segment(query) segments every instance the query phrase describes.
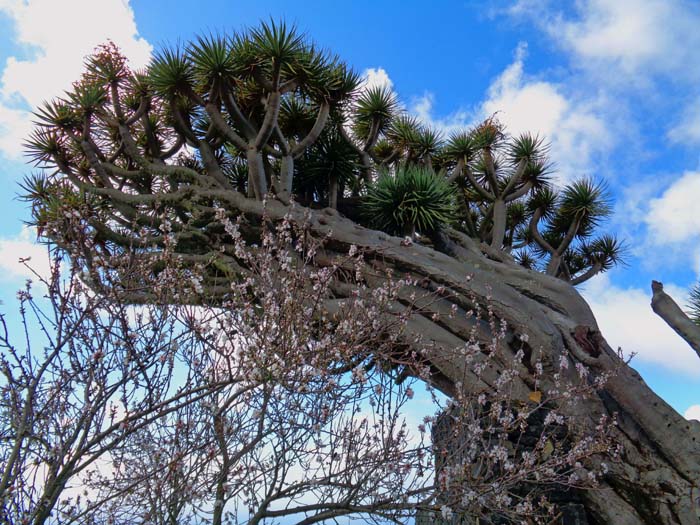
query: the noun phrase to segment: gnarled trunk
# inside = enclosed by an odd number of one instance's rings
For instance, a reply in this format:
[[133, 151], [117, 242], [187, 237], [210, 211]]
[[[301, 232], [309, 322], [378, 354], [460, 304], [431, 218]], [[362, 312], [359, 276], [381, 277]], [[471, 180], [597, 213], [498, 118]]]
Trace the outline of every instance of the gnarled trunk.
[[[472, 328], [467, 315], [441, 316], [437, 322], [432, 315], [456, 307], [458, 312], [465, 312], [472, 303], [489, 304], [497, 318], [507, 323], [509, 334], [505, 341], [516, 339], [515, 334], [526, 334], [530, 348], [540, 350], [545, 367], [558, 363], [562, 354], [598, 372], [617, 369], [597, 399], [588, 400], [577, 408], [576, 419], [592, 429], [604, 414], [616, 414], [619, 423], [614, 431], [616, 440], [623, 446], [622, 462], [612, 463], [599, 488], [580, 492], [589, 524], [633, 525], [698, 524], [700, 511], [694, 500], [700, 496], [700, 422], [686, 420], [651, 390], [636, 371], [624, 364], [602, 336], [589, 306], [572, 286], [556, 278], [521, 268], [503, 253], [481, 245], [457, 232], [448, 231], [435, 236], [434, 248], [415, 243], [409, 245], [398, 238], [364, 228], [340, 216], [334, 210], [326, 209], [311, 213], [311, 228], [315, 233], [330, 236], [324, 259], [346, 252], [352, 244], [362, 250], [373, 267], [391, 267], [398, 272], [415, 275], [426, 289], [444, 288], [449, 293], [410, 320], [409, 330], [421, 335], [429, 349], [427, 355], [436, 372], [431, 380], [449, 395], [458, 381], [466, 389], [483, 387], [483, 378], [477, 378], [454, 350], [463, 347]], [[290, 209], [272, 202], [266, 211], [270, 218], [281, 218]], [[248, 214], [259, 204], [253, 201], [235, 198]], [[291, 213], [302, 219], [303, 210], [297, 209]]]
[[[584, 364], [595, 374], [617, 370], [598, 396], [580, 403], [573, 408], [557, 407], [561, 412], [593, 431], [604, 415], [617, 415], [618, 425], [612, 430], [614, 439], [623, 446], [622, 461], [612, 463], [599, 488], [579, 493], [589, 524], [634, 525], [691, 525], [700, 522], [698, 507], [693, 501], [700, 496], [700, 422], [686, 420], [650, 389], [635, 370], [624, 364], [599, 332], [593, 313], [573, 286], [552, 276], [525, 269], [515, 263], [510, 255], [452, 230], [435, 233], [429, 246], [364, 228], [332, 209], [312, 210], [271, 200], [265, 204], [234, 191], [192, 187], [191, 199], [214, 199], [232, 215], [244, 215], [247, 223], [260, 223], [264, 215], [270, 221], [290, 220], [308, 224], [310, 234], [327, 239], [316, 259], [317, 265], [330, 265], [346, 259], [352, 245], [363, 252], [368, 264], [365, 277], [370, 283], [382, 273], [375, 270], [393, 270], [395, 275], [410, 274], [426, 291], [442, 291], [438, 300], [430, 301], [410, 317], [407, 328], [407, 341], [421, 340], [421, 350], [432, 366], [431, 382], [448, 395], [453, 394], [457, 383], [466, 391], [479, 392], [498, 378], [498, 362], [477, 376], [460, 352], [474, 331], [484, 343], [493, 339], [488, 326], [482, 328], [467, 312], [475, 305], [488, 306], [498, 320], [507, 323], [507, 333], [503, 344], [515, 346], [524, 340], [543, 365], [544, 371], [553, 374], [562, 356]], [[336, 283], [337, 296], [342, 299], [353, 292], [352, 284]], [[513, 387], [527, 394], [531, 388], [525, 373]], [[396, 308], [407, 308], [413, 291], [409, 289]], [[222, 293], [230, 288], [221, 285]], [[575, 374], [575, 366], [568, 373]]]

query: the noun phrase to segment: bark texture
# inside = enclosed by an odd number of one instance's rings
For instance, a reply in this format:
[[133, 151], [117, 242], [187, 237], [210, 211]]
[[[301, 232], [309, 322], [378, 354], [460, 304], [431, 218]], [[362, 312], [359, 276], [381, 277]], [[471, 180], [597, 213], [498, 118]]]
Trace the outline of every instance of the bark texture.
[[652, 300], [651, 305], [654, 312], [662, 318], [679, 336], [685, 340], [700, 357], [700, 327], [692, 321], [669, 295], [664, 292], [662, 283], [656, 281], [652, 281]]
[[[153, 263], [169, 243], [183, 264], [200, 265], [211, 270], [204, 285], [214, 302], [227, 294], [240, 269], [233, 244], [215, 219], [221, 211], [228, 219], [240, 218], [245, 239], [257, 243], [262, 220], [310, 222], [309, 234], [327, 239], [315, 262], [320, 266], [340, 263], [354, 244], [369, 262], [363, 278], [368, 282], [382, 279], [386, 270], [409, 275], [420, 285], [406, 289], [394, 309], [408, 309], [416, 292], [429, 291], [434, 295], [419, 312], [411, 311], [407, 344], [420, 339], [420, 350], [432, 364], [430, 381], [450, 396], [458, 384], [477, 393], [495, 383], [500, 373], [498, 361], [490, 361], [485, 372], [477, 376], [460, 351], [474, 332], [487, 345], [493, 337], [489, 326], [466, 314], [476, 306], [487, 308], [509, 328], [502, 345], [505, 355], [527, 340], [526, 359], [537, 358], [551, 378], [562, 357], [584, 364], [595, 374], [618, 371], [599, 396], [566, 411], [585, 426], [595, 427], [603, 415], [617, 415], [616, 438], [624, 448], [623, 462], [613, 464], [600, 489], [582, 492], [575, 504], [584, 506], [588, 524], [698, 524], [700, 518], [692, 500], [700, 498], [700, 422], [688, 422], [648, 388], [639, 375], [623, 363], [601, 335], [590, 308], [572, 286], [617, 263], [621, 245], [611, 237], [596, 250], [579, 248], [580, 267], [569, 269], [562, 255], [576, 236], [582, 237], [581, 221], [588, 220], [590, 226], [609, 212], [601, 187], [587, 180], [565, 190], [562, 199], [553, 193], [537, 206], [530, 221], [530, 235], [551, 258], [548, 275], [525, 269], [510, 255], [515, 227], [507, 224], [508, 204], [525, 199], [535, 187], [544, 187], [548, 168], [540, 139], [527, 135], [513, 143], [503, 141], [501, 126], [492, 118], [452, 143], [450, 162], [456, 163], [450, 181], [464, 176], [478, 197], [474, 203], [466, 201], [468, 230], [487, 245], [448, 228], [433, 233], [427, 242], [413, 242], [414, 222], [406, 223], [407, 240], [362, 227], [331, 208], [347, 210], [342, 187], [330, 189], [329, 209], [313, 210], [288, 205], [293, 187], [294, 163], [320, 136], [328, 120], [357, 152], [363, 181], [368, 183], [373, 170], [399, 161], [432, 167], [438, 140], [405, 115], [400, 115], [390, 94], [378, 92], [360, 100], [366, 111], [357, 121], [368, 128], [363, 142], [347, 135], [343, 105], [353, 97], [360, 80], [345, 64], [320, 52], [284, 24], [268, 24], [247, 38], [201, 40], [185, 53], [165, 51], [150, 65], [148, 85], [129, 73], [117, 51], [108, 46], [88, 61], [91, 73], [78, 83], [69, 99], [49, 103], [38, 113], [41, 123], [27, 146], [33, 159], [52, 174], [28, 181], [38, 231], [54, 240], [88, 271], [96, 252], [108, 259], [125, 255], [153, 273], [163, 270]], [[315, 113], [311, 129], [286, 128], [281, 110], [294, 122], [294, 109], [283, 109], [283, 100]], [[556, 248], [537, 230], [547, 208], [556, 213], [545, 231], [565, 235]], [[327, 302], [329, 312], [354, 291], [352, 280], [334, 283], [335, 296]], [[534, 363], [525, 361], [515, 392], [526, 398], [534, 385], [527, 372]], [[134, 291], [133, 301], [149, 301], [148, 290], [139, 289], [141, 273], [133, 284], [120, 274], [121, 285]], [[496, 160], [519, 159], [515, 169], [498, 172]], [[123, 98], [128, 94], [142, 99], [138, 109], [131, 109]], [[389, 142], [380, 159], [376, 146], [379, 136]], [[99, 290], [100, 272], [85, 275]], [[470, 171], [483, 160], [485, 178]], [[483, 216], [478, 226], [470, 213], [475, 206]], [[245, 156], [247, 173], [233, 170]], [[567, 202], [576, 204], [573, 217], [564, 209]], [[298, 194], [313, 195], [311, 185]], [[657, 305], [669, 303], [659, 294]], [[185, 144], [199, 153], [182, 151]], [[352, 192], [359, 196], [359, 179]]]
[[[427, 343], [428, 355], [434, 369], [433, 382], [449, 395], [458, 381], [468, 388], [480, 388], [499, 373], [495, 368], [478, 380], [459, 358], [455, 350], [464, 344], [472, 327], [463, 315], [433, 321], [432, 315], [456, 306], [459, 312], [465, 312], [474, 302], [489, 303], [498, 318], [506, 321], [511, 339], [526, 333], [530, 348], [542, 352], [545, 365], [553, 368], [563, 354], [595, 371], [619, 369], [598, 397], [579, 407], [576, 416], [587, 425], [595, 425], [602, 414], [617, 415], [619, 424], [615, 431], [624, 449], [622, 461], [612, 465], [600, 488], [580, 493], [588, 524], [634, 525], [696, 524], [700, 522], [700, 511], [695, 501], [700, 495], [700, 422], [686, 420], [651, 390], [635, 370], [623, 363], [601, 334], [589, 306], [572, 286], [559, 279], [522, 268], [501, 252], [480, 244], [454, 231], [444, 231], [434, 237], [434, 247], [414, 243], [409, 245], [398, 238], [364, 228], [338, 214], [335, 210], [326, 209], [311, 213], [311, 228], [316, 234], [329, 236], [327, 256], [331, 257], [333, 249], [343, 253], [353, 244], [362, 250], [375, 267], [390, 268], [419, 277], [426, 289], [446, 288], [450, 297], [430, 305], [424, 313], [411, 318], [410, 328]], [[260, 203], [235, 196], [236, 203], [245, 212], [260, 211]], [[280, 218], [290, 209], [272, 201], [266, 209], [271, 219]], [[301, 220], [302, 209], [291, 212]]]

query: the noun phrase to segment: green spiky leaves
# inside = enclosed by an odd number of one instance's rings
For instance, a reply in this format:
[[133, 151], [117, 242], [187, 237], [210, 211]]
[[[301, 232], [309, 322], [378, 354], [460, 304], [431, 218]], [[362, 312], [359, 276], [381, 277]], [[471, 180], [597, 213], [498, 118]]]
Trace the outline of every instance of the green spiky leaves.
[[417, 142], [420, 131], [421, 125], [417, 118], [404, 114], [402, 114], [392, 121], [386, 133], [387, 138], [398, 148], [404, 150], [408, 150]]
[[65, 154], [65, 139], [58, 133], [51, 129], [36, 128], [24, 144], [26, 154], [35, 165], [42, 167], [54, 166], [57, 158], [62, 158]]
[[504, 140], [505, 136], [503, 125], [493, 116], [492, 116], [476, 127], [472, 132], [474, 142], [476, 146], [481, 149], [490, 149], [495, 148]]
[[456, 160], [462, 159], [467, 162], [472, 161], [477, 151], [478, 151], [477, 142], [473, 134], [466, 131], [461, 131], [451, 134], [444, 148], [443, 153], [449, 158]]
[[539, 210], [542, 217], [546, 219], [553, 217], [558, 204], [558, 195], [556, 191], [549, 187], [544, 187], [533, 193], [528, 202], [528, 209], [532, 212]]
[[440, 150], [442, 146], [442, 136], [439, 131], [431, 127], [421, 126], [418, 130], [415, 142], [412, 146], [412, 152], [417, 159], [429, 159], [436, 155]]
[[129, 77], [130, 72], [128, 67], [126, 58], [122, 55], [116, 45], [112, 41], [108, 43], [98, 46], [95, 52], [87, 58], [85, 63], [86, 69], [86, 75], [88, 79], [104, 84], [117, 84]]
[[335, 126], [331, 126], [325, 131], [297, 164], [297, 172], [294, 178], [295, 191], [302, 195], [310, 193], [317, 195], [325, 201], [329, 190], [329, 180], [333, 180], [344, 187], [351, 187], [355, 182], [355, 174], [358, 168], [357, 158], [351, 145], [344, 140]]
[[607, 217], [611, 214], [612, 210], [609, 197], [606, 186], [602, 183], [598, 182], [591, 178], [585, 178], [576, 181], [565, 187], [562, 193], [560, 211], [562, 215], [570, 218], [577, 217], [583, 218], [595, 225], [602, 219]]
[[595, 240], [582, 246], [581, 251], [589, 263], [596, 263], [600, 264], [602, 270], [607, 271], [620, 264], [624, 265], [627, 252], [627, 246], [613, 235], [606, 234]]
[[285, 136], [296, 137], [302, 137], [306, 135], [313, 126], [318, 108], [308, 102], [308, 101], [296, 96], [289, 96], [282, 99], [279, 118], [279, 126]]
[[454, 189], [442, 178], [435, 175], [431, 170], [415, 165], [401, 165], [394, 174], [384, 173], [374, 185], [369, 188], [363, 206], [365, 215], [372, 226], [392, 234], [409, 234], [415, 231], [426, 233], [432, 232], [442, 224], [448, 224], [455, 219]]
[[354, 114], [355, 120], [355, 133], [360, 137], [365, 140], [371, 137], [373, 138], [385, 132], [398, 111], [398, 101], [394, 92], [386, 86], [376, 86], [367, 89], [362, 92], [355, 104]]
[[251, 29], [249, 34], [249, 38], [254, 47], [256, 55], [259, 59], [272, 61], [279, 65], [295, 61], [300, 55], [306, 51], [306, 47], [305, 36], [299, 32], [294, 25], [289, 26], [284, 22], [276, 22], [272, 20], [269, 22], [262, 22], [259, 27]]
[[37, 123], [39, 126], [61, 130], [65, 130], [72, 129], [80, 125], [80, 118], [75, 109], [66, 101], [58, 99], [50, 102], [44, 102], [37, 110], [34, 115], [38, 118]]
[[691, 319], [694, 323], [700, 326], [700, 283], [693, 285], [690, 291], [689, 298], [689, 302], [687, 306], [688, 312]]
[[522, 161], [526, 161], [530, 163], [540, 162], [547, 153], [549, 148], [542, 137], [528, 133], [524, 133], [513, 139], [509, 145], [508, 156], [513, 164], [517, 164]]
[[149, 67], [149, 78], [154, 91], [158, 94], [169, 98], [173, 98], [179, 95], [188, 95], [192, 90], [196, 80], [195, 70], [188, 56], [187, 51], [179, 47], [173, 47], [171, 48], [165, 48], [156, 53]]
[[229, 40], [219, 35], [201, 36], [189, 46], [188, 55], [191, 61], [194, 78], [198, 83], [201, 90], [207, 92], [211, 90], [224, 90], [233, 83], [239, 71]]
[[294, 26], [290, 26], [283, 22], [270, 21], [232, 37], [213, 34], [199, 37], [189, 45], [167, 47], [156, 54], [149, 68], [149, 81], [156, 93], [167, 98], [197, 94], [202, 97], [213, 96], [220, 100], [226, 90], [235, 90], [237, 99], [259, 100], [262, 93], [271, 91], [292, 92], [316, 100], [343, 101], [352, 95], [359, 84], [359, 76], [338, 58], [318, 49]]
[[107, 94], [104, 86], [96, 83], [80, 83], [68, 96], [71, 103], [80, 118], [82, 118], [86, 115], [91, 115], [103, 107], [107, 99]]

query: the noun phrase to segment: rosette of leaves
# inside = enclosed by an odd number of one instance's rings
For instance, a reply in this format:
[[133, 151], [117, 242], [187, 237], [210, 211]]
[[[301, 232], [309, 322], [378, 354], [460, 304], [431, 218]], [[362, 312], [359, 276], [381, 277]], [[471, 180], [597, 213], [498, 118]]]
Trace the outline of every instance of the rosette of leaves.
[[305, 202], [311, 202], [315, 199], [336, 209], [339, 194], [343, 193], [346, 188], [353, 189], [357, 181], [357, 173], [360, 167], [355, 150], [342, 136], [339, 132], [337, 126], [328, 126], [324, 131], [314, 145], [309, 148], [296, 164], [296, 171], [294, 177], [294, 184], [295, 193]]
[[353, 130], [356, 136], [368, 147], [374, 146], [380, 136], [387, 131], [398, 111], [398, 100], [392, 90], [385, 86], [376, 86], [364, 90], [359, 96], [355, 105], [353, 115], [354, 119]]
[[434, 232], [441, 224], [451, 223], [455, 218], [454, 190], [444, 177], [437, 176], [430, 170], [420, 165], [404, 164], [399, 166], [393, 174], [386, 172], [369, 188], [363, 203], [363, 210], [366, 219], [371, 226], [391, 234], [413, 235], [416, 231], [424, 233]]

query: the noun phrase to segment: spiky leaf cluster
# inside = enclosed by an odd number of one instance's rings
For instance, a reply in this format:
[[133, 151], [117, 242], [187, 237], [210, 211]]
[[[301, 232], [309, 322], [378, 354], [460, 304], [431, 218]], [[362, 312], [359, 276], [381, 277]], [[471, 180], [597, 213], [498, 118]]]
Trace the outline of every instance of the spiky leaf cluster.
[[363, 206], [368, 222], [383, 230], [396, 234], [410, 234], [415, 231], [429, 233], [441, 225], [449, 224], [455, 217], [453, 197], [453, 190], [442, 177], [437, 176], [426, 168], [413, 165], [401, 165], [394, 174], [386, 173], [382, 174], [374, 185], [369, 188]]
[[691, 318], [695, 324], [700, 325], [700, 284], [697, 284], [691, 288], [689, 296], [689, 302], [687, 308]]
[[611, 209], [604, 186], [588, 177], [558, 190], [552, 183], [548, 147], [543, 137], [528, 133], [512, 136], [494, 116], [469, 129], [455, 131], [447, 138], [404, 110], [390, 87], [366, 87], [348, 65], [287, 23], [270, 21], [232, 35], [208, 34], [190, 42], [158, 49], [146, 71], [133, 72], [114, 45], [101, 46], [86, 62], [86, 72], [66, 95], [46, 103], [36, 112], [37, 127], [26, 143], [28, 154], [43, 172], [26, 180], [24, 191], [33, 205], [35, 225], [60, 243], [66, 217], [89, 213], [81, 222], [90, 241], [83, 249], [86, 260], [100, 250], [106, 258], [141, 250], [147, 256], [170, 246], [201, 264], [221, 267], [223, 258], [231, 262], [236, 255], [227, 250], [226, 234], [210, 226], [215, 209], [230, 207], [231, 217], [240, 213], [231, 203], [240, 198], [291, 200], [308, 207], [333, 207], [373, 228], [397, 235], [419, 232], [429, 237], [442, 230], [458, 229], [479, 242], [510, 254], [524, 266], [540, 269], [574, 283], [620, 263], [625, 248], [614, 237], [595, 235]]

